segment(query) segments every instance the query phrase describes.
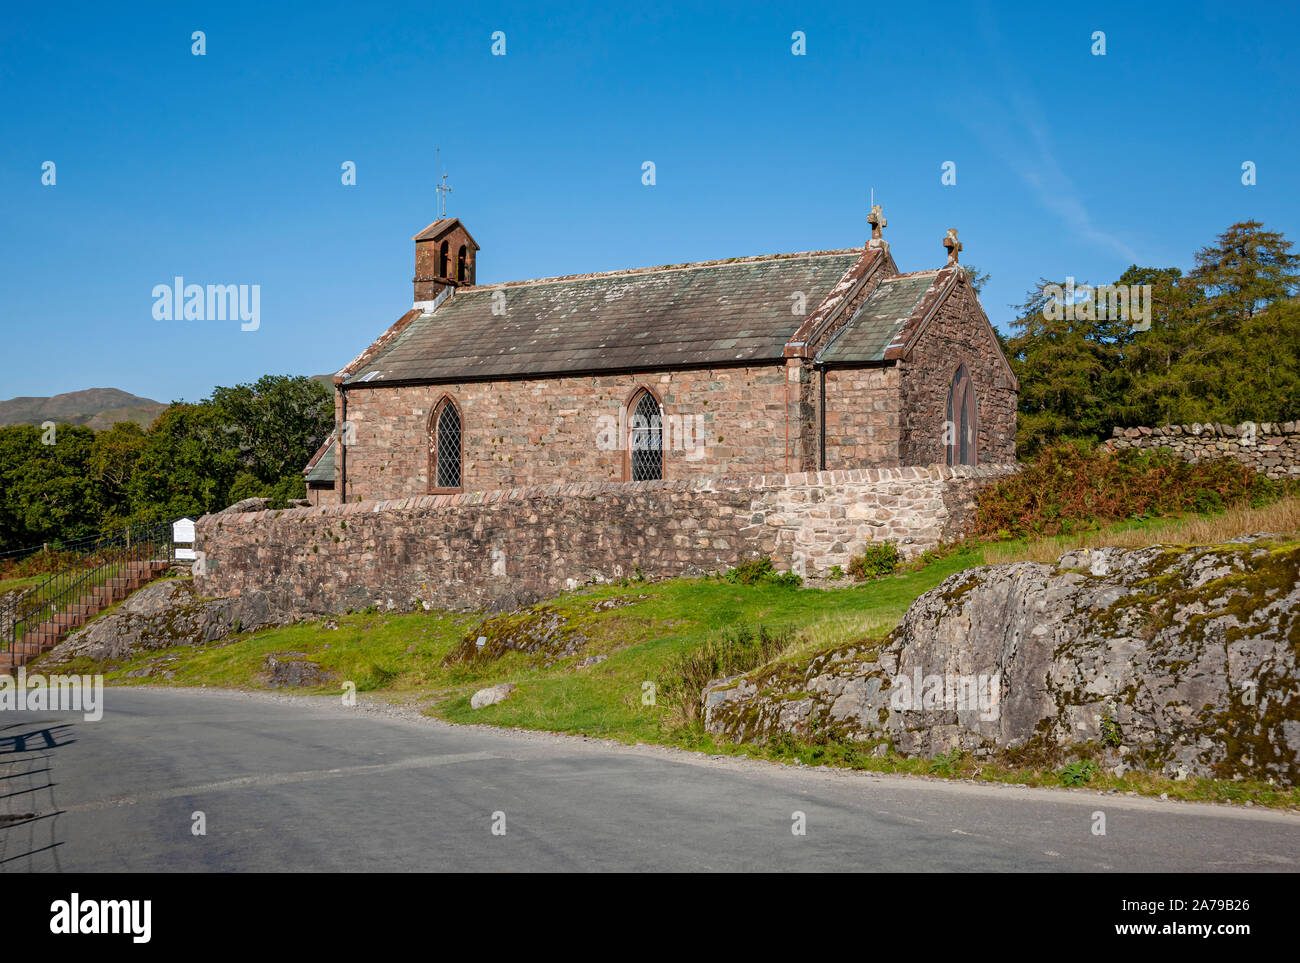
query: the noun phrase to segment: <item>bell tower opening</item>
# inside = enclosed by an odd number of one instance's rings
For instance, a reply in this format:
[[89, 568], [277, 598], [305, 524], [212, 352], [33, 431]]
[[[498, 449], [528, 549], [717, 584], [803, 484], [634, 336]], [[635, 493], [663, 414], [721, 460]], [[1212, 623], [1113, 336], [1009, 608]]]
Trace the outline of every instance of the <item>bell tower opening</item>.
[[414, 302], [416, 306], [430, 305], [439, 298], [459, 287], [469, 287], [475, 285], [476, 257], [479, 246], [458, 218], [441, 218], [431, 224], [413, 238], [415, 250]]

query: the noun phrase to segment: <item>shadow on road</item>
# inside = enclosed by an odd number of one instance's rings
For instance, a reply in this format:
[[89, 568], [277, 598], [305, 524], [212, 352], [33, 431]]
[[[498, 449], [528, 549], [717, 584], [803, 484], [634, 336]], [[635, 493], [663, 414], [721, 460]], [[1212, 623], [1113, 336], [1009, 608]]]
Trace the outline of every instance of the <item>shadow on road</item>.
[[37, 720], [0, 726], [0, 872], [13, 871], [29, 872], [60, 871], [59, 857], [58, 818], [61, 813], [55, 798], [55, 783], [53, 779], [53, 752], [74, 742], [71, 723], [43, 724]]

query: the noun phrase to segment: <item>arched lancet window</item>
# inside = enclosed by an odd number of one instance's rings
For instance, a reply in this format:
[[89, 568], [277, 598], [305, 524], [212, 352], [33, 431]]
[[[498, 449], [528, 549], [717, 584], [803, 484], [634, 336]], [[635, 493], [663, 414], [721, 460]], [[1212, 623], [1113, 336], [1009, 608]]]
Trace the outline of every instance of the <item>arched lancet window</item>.
[[975, 391], [966, 368], [963, 363], [957, 369], [950, 384], [946, 408], [945, 438], [948, 465], [976, 465], [978, 458], [976, 436], [977, 427], [976, 422], [977, 409]]
[[439, 269], [439, 277], [448, 277], [449, 263], [449, 241], [444, 240], [440, 246]]
[[663, 478], [663, 430], [660, 407], [654, 395], [642, 388], [634, 397], [629, 407], [628, 426], [628, 447], [630, 467], [630, 481], [658, 480]]
[[457, 259], [457, 281], [462, 283], [466, 281], [466, 270], [467, 248], [465, 245], [461, 245], [458, 252]]
[[452, 490], [461, 488], [462, 438], [462, 424], [459, 409], [449, 397], [439, 402], [431, 416], [429, 425], [430, 445], [429, 486], [433, 490]]

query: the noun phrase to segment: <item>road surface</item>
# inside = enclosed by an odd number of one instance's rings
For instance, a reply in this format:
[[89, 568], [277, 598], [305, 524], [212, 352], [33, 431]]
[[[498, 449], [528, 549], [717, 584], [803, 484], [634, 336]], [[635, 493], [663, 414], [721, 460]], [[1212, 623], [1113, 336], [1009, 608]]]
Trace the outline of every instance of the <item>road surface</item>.
[[[1300, 868], [1300, 817], [1293, 814], [1126, 797], [841, 772], [708, 757], [655, 747], [621, 747], [594, 740], [444, 724], [317, 700], [201, 690], [108, 688], [103, 719], [89, 723], [78, 712], [0, 712], [0, 871], [943, 871], [1294, 871]], [[1096, 835], [1097, 812], [1105, 815], [1105, 835]]]

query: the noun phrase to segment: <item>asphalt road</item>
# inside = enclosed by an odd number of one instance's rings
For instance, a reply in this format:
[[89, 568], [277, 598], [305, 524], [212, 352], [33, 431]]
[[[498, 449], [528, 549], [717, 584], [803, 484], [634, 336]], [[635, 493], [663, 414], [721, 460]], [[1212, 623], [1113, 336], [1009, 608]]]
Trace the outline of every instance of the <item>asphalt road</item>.
[[[1293, 814], [1081, 793], [953, 783], [724, 760], [657, 748], [612, 746], [600, 741], [445, 725], [316, 701], [208, 691], [108, 689], [104, 718], [89, 723], [76, 713], [6, 712], [0, 715], [0, 871], [825, 871], [1294, 871], [1300, 867], [1300, 818]], [[793, 834], [796, 811], [805, 814], [806, 834]], [[1093, 834], [1096, 812], [1105, 813], [1105, 835]], [[192, 832], [201, 811], [206, 835]]]

